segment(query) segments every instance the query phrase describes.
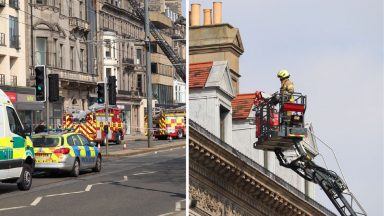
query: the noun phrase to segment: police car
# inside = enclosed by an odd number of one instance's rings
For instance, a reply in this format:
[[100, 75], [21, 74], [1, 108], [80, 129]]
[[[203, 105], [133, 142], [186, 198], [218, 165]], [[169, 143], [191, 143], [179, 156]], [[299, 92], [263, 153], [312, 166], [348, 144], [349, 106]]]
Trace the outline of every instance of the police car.
[[33, 147], [30, 139], [25, 134], [24, 128], [15, 109], [6, 94], [0, 89], [0, 182], [7, 183], [17, 183], [18, 188], [21, 190], [29, 190], [32, 184], [32, 174], [35, 163]]
[[69, 132], [71, 133], [59, 132], [52, 132], [48, 133], [44, 132], [33, 135], [32, 139], [34, 147], [34, 151], [36, 158], [36, 170], [52, 172], [58, 172], [63, 171], [69, 173], [72, 177], [78, 177], [80, 170], [91, 169], [96, 172], [100, 172], [101, 168], [102, 159], [100, 151], [95, 145], [95, 143], [89, 141], [86, 137], [79, 133]]

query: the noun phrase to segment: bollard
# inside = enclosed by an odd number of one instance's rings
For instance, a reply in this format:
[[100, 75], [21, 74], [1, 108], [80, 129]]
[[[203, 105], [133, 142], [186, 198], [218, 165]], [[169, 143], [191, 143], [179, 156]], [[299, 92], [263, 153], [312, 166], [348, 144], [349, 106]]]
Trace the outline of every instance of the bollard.
[[126, 143], [124, 143], [123, 147], [123, 151], [124, 150], [127, 148]]
[[172, 136], [169, 136], [169, 142], [172, 142]]

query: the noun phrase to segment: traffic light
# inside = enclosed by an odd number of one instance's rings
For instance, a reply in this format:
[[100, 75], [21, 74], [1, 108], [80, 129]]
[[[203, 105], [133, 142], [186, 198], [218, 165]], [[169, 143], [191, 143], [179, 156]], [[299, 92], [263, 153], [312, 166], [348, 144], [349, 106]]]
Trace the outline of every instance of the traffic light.
[[102, 104], [106, 103], [105, 102], [105, 94], [104, 83], [102, 82], [98, 82], [97, 85], [97, 103]]
[[46, 79], [46, 70], [45, 65], [36, 65], [34, 71], [35, 69], [35, 81], [36, 81], [35, 85], [36, 93], [35, 91], [36, 97], [36, 101], [41, 101], [45, 102], [46, 100], [46, 85], [45, 87]]
[[48, 76], [49, 82], [49, 86], [48, 84], [49, 90], [49, 94], [48, 94], [50, 103], [51, 102], [54, 102], [59, 101], [59, 75], [57, 74], [49, 74]]
[[109, 95], [108, 100], [109, 98], [109, 104], [112, 105], [116, 105], [116, 77], [114, 76], [108, 76], [108, 91]]

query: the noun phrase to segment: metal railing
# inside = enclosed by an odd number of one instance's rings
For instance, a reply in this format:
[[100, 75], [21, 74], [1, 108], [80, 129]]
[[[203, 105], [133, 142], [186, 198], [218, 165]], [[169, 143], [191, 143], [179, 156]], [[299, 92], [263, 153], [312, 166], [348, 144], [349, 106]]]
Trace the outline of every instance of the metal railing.
[[0, 74], [0, 85], [5, 85], [5, 74]]
[[68, 70], [63, 70], [58, 69], [60, 70], [56, 70], [53, 72], [59, 74], [59, 78], [78, 82], [82, 82], [91, 83], [96, 85], [97, 79], [97, 77], [91, 75], [86, 73], [80, 72], [76, 72]]
[[87, 30], [87, 31], [89, 30], [89, 26], [88, 22], [87, 22], [84, 20], [77, 17], [69, 17], [69, 25], [73, 28], [78, 28], [83, 30]]
[[5, 33], [0, 33], [0, 46], [5, 46], [6, 45], [5, 42]]
[[283, 179], [278, 176], [262, 166], [253, 160], [243, 154], [219, 138], [214, 135], [191, 119], [189, 119], [189, 127], [196, 131], [203, 136], [210, 140], [238, 158], [253, 168], [264, 174], [286, 189], [293, 194], [299, 197], [307, 202], [327, 215], [336, 216], [334, 213], [322, 205], [303, 193], [301, 191], [294, 187]]

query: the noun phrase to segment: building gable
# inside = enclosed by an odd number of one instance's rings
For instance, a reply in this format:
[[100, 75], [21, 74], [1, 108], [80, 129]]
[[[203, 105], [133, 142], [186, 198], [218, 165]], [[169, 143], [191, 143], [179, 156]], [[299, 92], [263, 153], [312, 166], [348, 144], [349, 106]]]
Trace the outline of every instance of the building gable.
[[217, 87], [221, 90], [229, 95], [229, 96], [234, 97], [234, 92], [231, 80], [231, 78], [227, 61], [214, 61], [206, 83], [204, 87]]

